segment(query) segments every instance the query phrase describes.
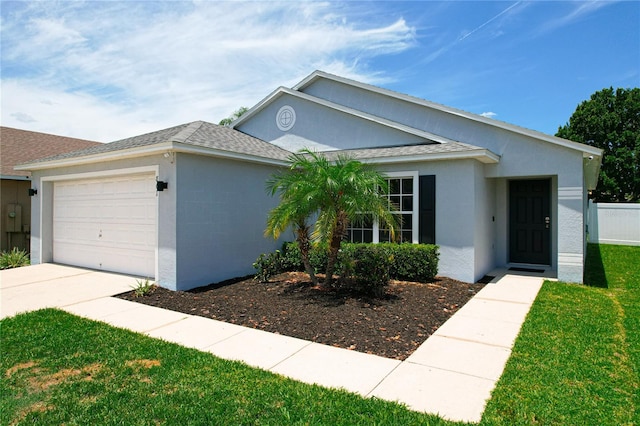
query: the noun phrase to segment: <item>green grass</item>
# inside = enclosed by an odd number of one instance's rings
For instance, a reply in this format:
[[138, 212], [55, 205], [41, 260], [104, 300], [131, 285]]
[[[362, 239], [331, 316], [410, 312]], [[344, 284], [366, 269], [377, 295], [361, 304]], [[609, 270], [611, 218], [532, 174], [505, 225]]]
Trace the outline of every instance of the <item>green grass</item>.
[[511, 357], [486, 409], [482, 423], [487, 424], [640, 425], [640, 247], [597, 245], [589, 245], [585, 280], [588, 286], [582, 286], [556, 282], [545, 282], [516, 341]]
[[0, 424], [117, 424], [234, 425], [333, 424], [428, 425], [448, 424], [436, 417], [412, 412], [400, 405], [376, 399], [365, 399], [344, 391], [330, 390], [297, 382], [235, 362], [225, 361], [208, 354], [73, 316], [58, 310], [47, 309], [6, 319], [1, 322], [2, 341], [0, 364]]
[[[283, 424], [454, 425], [437, 417], [412, 412], [400, 405], [376, 399], [365, 399], [349, 393], [303, 384], [231, 361], [67, 314], [57, 310], [43, 310], [2, 320], [0, 324], [0, 424], [232, 424], [279, 425]], [[640, 247], [608, 246], [589, 246], [585, 286], [553, 282], [545, 282], [516, 342], [510, 359], [483, 416], [481, 425], [640, 425]]]

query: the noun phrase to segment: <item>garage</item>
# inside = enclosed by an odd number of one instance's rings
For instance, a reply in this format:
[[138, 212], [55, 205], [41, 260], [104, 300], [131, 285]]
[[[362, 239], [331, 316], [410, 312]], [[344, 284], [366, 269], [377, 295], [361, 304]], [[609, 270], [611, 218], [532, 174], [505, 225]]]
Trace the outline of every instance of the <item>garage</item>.
[[55, 181], [53, 187], [53, 262], [58, 263], [155, 278], [158, 204], [155, 186], [155, 174], [146, 173], [103, 177], [88, 179]]

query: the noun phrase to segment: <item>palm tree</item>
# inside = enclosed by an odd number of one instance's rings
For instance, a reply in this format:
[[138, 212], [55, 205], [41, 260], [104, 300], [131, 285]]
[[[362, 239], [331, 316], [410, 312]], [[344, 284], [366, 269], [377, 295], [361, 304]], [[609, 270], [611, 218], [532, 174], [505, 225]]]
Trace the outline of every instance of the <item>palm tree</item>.
[[391, 210], [397, 210], [384, 195], [388, 192], [388, 185], [384, 176], [369, 166], [344, 155], [339, 155], [333, 164], [324, 156], [308, 151], [304, 157], [315, 166], [314, 183], [321, 198], [318, 203], [321, 207], [315, 231], [315, 235], [328, 243], [328, 257], [325, 282], [325, 286], [331, 286], [336, 263], [341, 244], [346, 234], [349, 224], [366, 214], [387, 228], [393, 237], [398, 226], [398, 216], [393, 214]]
[[311, 246], [310, 227], [307, 223], [308, 218], [318, 210], [309, 194], [310, 190], [310, 183], [305, 177], [301, 170], [295, 164], [294, 156], [291, 156], [291, 166], [284, 172], [275, 174], [267, 182], [267, 190], [272, 196], [280, 192], [281, 203], [269, 212], [265, 234], [276, 239], [289, 227], [293, 226], [305, 270], [314, 285], [318, 284], [314, 269], [311, 265], [309, 257]]
[[294, 224], [297, 228], [297, 237], [307, 272], [313, 271], [309, 263], [308, 250], [308, 234], [307, 219], [317, 212], [318, 216], [313, 237], [328, 243], [328, 258], [324, 287], [332, 286], [333, 275], [340, 247], [350, 222], [355, 220], [364, 213], [386, 226], [393, 236], [397, 225], [397, 215], [392, 214], [392, 208], [387, 197], [382, 196], [388, 191], [386, 180], [383, 175], [366, 165], [341, 154], [333, 163], [323, 155], [308, 150], [304, 150], [290, 157], [290, 167], [286, 172], [278, 174], [266, 184], [272, 195], [279, 191], [281, 195], [281, 204], [270, 212], [266, 234], [276, 236], [275, 230], [281, 232]]

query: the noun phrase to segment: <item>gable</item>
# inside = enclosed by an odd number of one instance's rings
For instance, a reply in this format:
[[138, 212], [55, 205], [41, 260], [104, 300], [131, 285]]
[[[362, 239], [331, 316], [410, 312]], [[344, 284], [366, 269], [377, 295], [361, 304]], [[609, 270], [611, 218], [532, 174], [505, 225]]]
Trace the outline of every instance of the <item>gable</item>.
[[[357, 109], [422, 130], [428, 130], [449, 139], [471, 143], [490, 149], [495, 148], [487, 145], [495, 134], [508, 134], [512, 137], [523, 136], [541, 143], [549, 143], [585, 153], [585, 155], [601, 156], [602, 151], [597, 148], [553, 136], [500, 121], [410, 96], [333, 75], [317, 70], [293, 88], [311, 95]], [[474, 134], [477, 140], [472, 141]]]
[[[322, 151], [383, 147], [403, 145], [421, 145], [438, 143], [434, 139], [444, 140], [425, 132], [372, 116], [368, 114], [297, 92], [282, 88], [268, 102], [264, 103], [258, 114], [254, 113], [252, 118], [233, 126], [238, 130], [293, 152], [306, 148]], [[290, 108], [288, 113], [294, 121], [290, 128], [278, 124], [279, 115], [284, 108]]]

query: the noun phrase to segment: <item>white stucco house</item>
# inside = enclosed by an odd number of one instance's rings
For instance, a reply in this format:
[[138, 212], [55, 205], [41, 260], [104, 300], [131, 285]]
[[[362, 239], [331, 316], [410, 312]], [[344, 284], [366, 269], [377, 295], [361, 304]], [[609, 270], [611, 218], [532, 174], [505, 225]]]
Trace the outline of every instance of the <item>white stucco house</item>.
[[[252, 263], [260, 253], [271, 251], [281, 244], [263, 237], [267, 213], [278, 201], [265, 193], [265, 180], [286, 163], [290, 154], [302, 148], [325, 152], [328, 157], [341, 152], [373, 165], [390, 178], [392, 199], [400, 206], [403, 217], [402, 240], [440, 245], [440, 274], [471, 283], [496, 267], [521, 267], [542, 266], [555, 272], [560, 280], [582, 282], [586, 248], [585, 223], [588, 191], [596, 186], [602, 150], [319, 71], [315, 71], [293, 88], [278, 88], [227, 128], [199, 121], [21, 165], [21, 169], [30, 170], [36, 195], [32, 199], [32, 263], [53, 262], [146, 276], [171, 289], [184, 290], [253, 272]], [[349, 238], [354, 241], [384, 241], [388, 236], [372, 222], [350, 229]]]

